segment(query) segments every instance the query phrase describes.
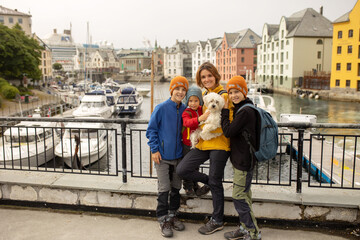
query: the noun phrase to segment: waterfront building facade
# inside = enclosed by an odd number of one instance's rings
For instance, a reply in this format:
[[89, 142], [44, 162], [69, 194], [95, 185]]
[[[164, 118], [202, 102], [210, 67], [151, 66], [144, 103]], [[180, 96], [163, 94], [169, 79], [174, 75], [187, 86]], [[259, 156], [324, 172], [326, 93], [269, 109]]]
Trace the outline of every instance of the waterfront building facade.
[[246, 80], [251, 81], [255, 76], [254, 72], [256, 71], [257, 65], [257, 43], [261, 38], [254, 32], [250, 29], [246, 29], [233, 33], [224, 33], [221, 44], [219, 46], [216, 51], [216, 55], [217, 67], [220, 74], [222, 80], [228, 81], [232, 77], [238, 75], [243, 76]]
[[155, 76], [163, 76], [164, 74], [164, 54], [165, 50], [159, 46], [158, 48], [157, 43], [157, 41], [155, 41], [155, 47], [152, 54], [154, 54], [154, 72]]
[[41, 52], [41, 56], [40, 63], [39, 67], [42, 73], [42, 83], [48, 84], [52, 79], [52, 73], [53, 75], [52, 66], [52, 55], [51, 50], [48, 45], [46, 45], [44, 41], [35, 34], [33, 34], [33, 38], [37, 40], [39, 43], [39, 45], [43, 47], [43, 50]]
[[63, 68], [63, 71], [68, 72], [72, 72], [74, 69], [74, 57], [76, 54], [76, 46], [71, 35], [71, 30], [64, 30], [64, 34], [58, 34], [56, 29], [54, 29], [53, 33], [47, 36], [42, 40], [48, 45], [52, 52], [52, 64], [57, 63], [61, 64]]
[[195, 79], [197, 70], [200, 66], [202, 64], [205, 62], [209, 62], [216, 66], [217, 65], [216, 60], [216, 50], [222, 42], [222, 38], [212, 38], [214, 39], [209, 39], [206, 41], [198, 41], [195, 50], [192, 54], [192, 78]]
[[183, 40], [181, 43], [176, 39], [176, 43], [173, 47], [165, 49], [164, 58], [164, 78], [172, 78], [179, 75], [184, 76], [188, 78], [192, 78], [192, 54], [195, 50], [198, 42], [191, 42]]
[[119, 57], [120, 67], [120, 71], [124, 71], [130, 73], [140, 73], [142, 70], [151, 68], [151, 57], [149, 53], [147, 52], [143, 52], [137, 53], [139, 52], [135, 52], [128, 55], [126, 55]]
[[101, 49], [101, 48], [90, 54], [90, 61], [86, 63], [87, 68], [89, 71], [96, 72], [119, 73], [118, 72], [120, 71], [119, 62], [119, 61], [114, 51], [110, 49]]
[[291, 93], [294, 88], [302, 87], [305, 72], [313, 72], [314, 74], [320, 72], [330, 72], [331, 68], [332, 30], [332, 25], [330, 21], [322, 15], [322, 9], [319, 14], [313, 8], [308, 8], [293, 14], [289, 17], [281, 17], [279, 25], [269, 24], [264, 24], [261, 42], [259, 42], [257, 49], [257, 64], [258, 62], [256, 77], [257, 82], [275, 90], [281, 92]]
[[360, 1], [357, 1], [353, 9], [349, 12], [340, 17], [333, 22], [333, 29], [334, 27], [333, 36], [332, 62], [330, 86], [332, 91], [341, 93], [342, 92], [357, 94], [359, 99], [360, 93]]
[[22, 28], [26, 35], [30, 36], [32, 32], [32, 24], [31, 15], [17, 11], [17, 9], [14, 10], [0, 6], [0, 24], [2, 24], [10, 28], [11, 28], [17, 24]]

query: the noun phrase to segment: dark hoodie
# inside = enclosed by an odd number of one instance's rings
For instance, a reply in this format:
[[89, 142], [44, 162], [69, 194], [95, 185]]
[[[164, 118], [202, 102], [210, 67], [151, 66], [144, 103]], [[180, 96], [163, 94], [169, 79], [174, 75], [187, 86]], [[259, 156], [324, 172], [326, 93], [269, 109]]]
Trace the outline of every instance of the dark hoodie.
[[[230, 142], [231, 152], [230, 159], [234, 167], [239, 170], [245, 171], [249, 171], [251, 167], [251, 158], [250, 149], [248, 144], [242, 134], [245, 129], [251, 135], [250, 141], [257, 151], [259, 147], [259, 136], [260, 126], [259, 115], [256, 110], [249, 107], [243, 107], [239, 113], [236, 113], [240, 107], [248, 103], [253, 104], [249, 98], [246, 99], [237, 104], [234, 104], [234, 115], [233, 120], [230, 124], [229, 117], [229, 109], [222, 109], [222, 114], [221, 123], [224, 134], [226, 137], [230, 138]], [[253, 164], [255, 164], [255, 159], [253, 159]]]

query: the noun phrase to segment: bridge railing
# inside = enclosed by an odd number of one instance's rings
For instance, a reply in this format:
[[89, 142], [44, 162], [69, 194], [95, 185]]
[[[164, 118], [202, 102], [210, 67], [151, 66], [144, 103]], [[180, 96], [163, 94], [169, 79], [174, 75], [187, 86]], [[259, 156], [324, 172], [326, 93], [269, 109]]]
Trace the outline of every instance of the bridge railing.
[[[0, 169], [17, 170], [55, 172], [74, 174], [90, 174], [116, 176], [121, 172], [123, 181], [127, 183], [127, 176], [142, 178], [156, 178], [156, 172], [150, 156], [150, 152], [145, 134], [148, 121], [133, 119], [106, 119], [86, 118], [82, 119], [70, 118], [35, 118], [1, 117], [0, 122], [5, 123], [0, 126]], [[310, 187], [353, 189], [360, 189], [360, 124], [290, 123], [278, 123], [279, 129], [279, 142], [278, 153], [275, 158], [268, 161], [256, 164], [254, 171], [253, 184], [281, 186], [289, 186], [295, 184], [297, 192], [301, 192], [301, 187], [304, 182]], [[224, 182], [232, 182], [232, 167], [229, 160], [225, 169]], [[200, 166], [200, 171], [207, 173], [209, 169], [208, 161]]]

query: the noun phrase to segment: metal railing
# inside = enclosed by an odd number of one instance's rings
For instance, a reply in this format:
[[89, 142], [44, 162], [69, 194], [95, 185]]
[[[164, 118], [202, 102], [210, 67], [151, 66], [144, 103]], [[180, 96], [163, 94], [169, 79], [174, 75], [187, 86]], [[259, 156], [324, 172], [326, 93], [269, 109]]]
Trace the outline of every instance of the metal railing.
[[[46, 125], [36, 126], [17, 126], [2, 125], [0, 139], [0, 169], [40, 171], [82, 174], [91, 174], [117, 176], [119, 172], [122, 174], [123, 182], [127, 182], [127, 176], [143, 178], [156, 178], [156, 172], [150, 157], [150, 152], [145, 134], [148, 121], [132, 119], [100, 119], [88, 118], [84, 119], [68, 118], [19, 118], [1, 117], [0, 121], [8, 123], [30, 122], [53, 123], [59, 123], [55, 126]], [[296, 183], [296, 191], [301, 193], [304, 181], [310, 187], [353, 189], [360, 189], [360, 124], [343, 124], [279, 123], [279, 142], [278, 153], [275, 159], [259, 163], [254, 168], [253, 184], [288, 186]], [[232, 182], [232, 167], [229, 160], [225, 169], [224, 182]], [[200, 166], [200, 171], [208, 172], [210, 165], [206, 162]], [[27, 133], [25, 139], [21, 139], [20, 130]], [[17, 161], [14, 156], [20, 154], [23, 160]], [[46, 154], [55, 155], [49, 162]], [[96, 124], [105, 124], [107, 127], [95, 127]], [[84, 122], [95, 126], [89, 127], [83, 126]], [[10, 152], [10, 157], [4, 157], [6, 151]], [[43, 149], [52, 148], [48, 153]], [[31, 158], [31, 148], [35, 149]], [[40, 158], [45, 158], [44, 162], [39, 161]], [[29, 139], [34, 135], [36, 139]]]

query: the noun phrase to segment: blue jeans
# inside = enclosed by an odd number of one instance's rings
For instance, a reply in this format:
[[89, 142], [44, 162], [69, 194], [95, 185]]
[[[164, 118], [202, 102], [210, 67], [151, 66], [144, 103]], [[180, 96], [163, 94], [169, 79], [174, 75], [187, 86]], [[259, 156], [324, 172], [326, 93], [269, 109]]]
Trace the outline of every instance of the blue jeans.
[[[213, 210], [212, 217], [216, 222], [221, 223], [223, 222], [224, 210], [224, 191], [222, 182], [224, 174], [224, 169], [227, 161], [229, 157], [230, 153], [224, 150], [210, 150], [204, 151], [196, 149], [193, 149], [186, 155], [178, 165], [176, 169], [178, 175], [183, 178], [189, 180], [203, 183], [208, 185], [211, 191], [213, 204]], [[198, 171], [199, 166], [207, 160], [210, 159], [210, 164], [209, 175], [207, 175]]]

